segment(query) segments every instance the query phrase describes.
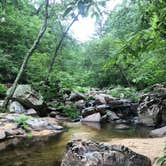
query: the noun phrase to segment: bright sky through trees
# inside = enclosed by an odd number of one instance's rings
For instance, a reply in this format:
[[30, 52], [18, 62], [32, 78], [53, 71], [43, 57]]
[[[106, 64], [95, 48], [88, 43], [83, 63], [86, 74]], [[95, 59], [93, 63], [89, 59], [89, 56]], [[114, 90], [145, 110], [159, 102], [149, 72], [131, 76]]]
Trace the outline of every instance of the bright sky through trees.
[[[93, 35], [95, 31], [95, 19], [90, 17], [90, 16], [86, 18], [79, 17], [79, 21], [75, 22], [73, 26], [71, 27], [71, 31], [75, 38], [80, 41], [83, 42], [84, 42], [90, 39]], [[122, 2], [122, 0], [110, 0], [107, 4], [107, 10], [113, 10], [114, 7], [118, 4]]]

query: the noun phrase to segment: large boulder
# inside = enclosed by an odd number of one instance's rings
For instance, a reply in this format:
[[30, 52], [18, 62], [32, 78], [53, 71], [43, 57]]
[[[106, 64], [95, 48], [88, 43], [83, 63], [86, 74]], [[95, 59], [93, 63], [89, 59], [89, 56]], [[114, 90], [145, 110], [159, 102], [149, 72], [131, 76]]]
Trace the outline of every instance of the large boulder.
[[157, 96], [153, 94], [147, 94], [149, 95], [145, 95], [141, 98], [137, 111], [138, 109], [138, 115], [141, 123], [146, 125], [149, 126], [155, 126], [162, 122], [161, 117], [162, 107], [161, 103], [161, 99]]
[[134, 152], [128, 148], [120, 145], [111, 145], [109, 146], [102, 143], [90, 141], [75, 140], [68, 143], [66, 149], [66, 153], [62, 161], [61, 166], [151, 166], [151, 162], [149, 158], [145, 156], [138, 154]]
[[[12, 100], [15, 100], [19, 102], [26, 108], [34, 108], [39, 114], [40, 115], [42, 116], [46, 114], [47, 113], [46, 109], [46, 105], [42, 96], [33, 89], [31, 85], [18, 85], [13, 96]], [[11, 87], [7, 92], [8, 95], [11, 90]]]

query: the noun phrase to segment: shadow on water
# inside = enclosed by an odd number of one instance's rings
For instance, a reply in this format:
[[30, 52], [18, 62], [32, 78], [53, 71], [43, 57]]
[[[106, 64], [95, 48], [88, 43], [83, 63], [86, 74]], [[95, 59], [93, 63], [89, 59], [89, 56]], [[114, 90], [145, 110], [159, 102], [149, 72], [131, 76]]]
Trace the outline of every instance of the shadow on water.
[[69, 123], [67, 128], [67, 132], [58, 135], [45, 140], [46, 141], [40, 141], [34, 142], [34, 140], [30, 139], [25, 140], [14, 146], [14, 145], [5, 150], [0, 152], [0, 166], [60, 166], [60, 162], [64, 153], [66, 144], [69, 140], [74, 139], [89, 139], [97, 141], [111, 141], [112, 139], [133, 138], [147, 138], [148, 136], [148, 131], [149, 129], [144, 127], [138, 126], [132, 126], [127, 130], [116, 130], [113, 125], [107, 124], [101, 125], [97, 123], [89, 123], [83, 124], [77, 123], [71, 124], [73, 123]]

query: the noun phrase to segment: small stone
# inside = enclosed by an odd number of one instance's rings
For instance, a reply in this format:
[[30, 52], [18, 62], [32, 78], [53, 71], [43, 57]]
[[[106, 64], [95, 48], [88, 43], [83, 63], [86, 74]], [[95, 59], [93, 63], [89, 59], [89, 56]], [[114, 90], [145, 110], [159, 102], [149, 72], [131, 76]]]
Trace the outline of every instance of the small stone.
[[32, 109], [28, 109], [25, 114], [28, 115], [34, 116], [38, 114], [37, 113], [35, 109], [31, 108]]
[[50, 113], [50, 117], [51, 117], [55, 118], [57, 114], [57, 112], [53, 111]]
[[130, 128], [128, 125], [123, 124], [119, 124], [115, 126], [115, 129], [122, 130], [126, 130]]

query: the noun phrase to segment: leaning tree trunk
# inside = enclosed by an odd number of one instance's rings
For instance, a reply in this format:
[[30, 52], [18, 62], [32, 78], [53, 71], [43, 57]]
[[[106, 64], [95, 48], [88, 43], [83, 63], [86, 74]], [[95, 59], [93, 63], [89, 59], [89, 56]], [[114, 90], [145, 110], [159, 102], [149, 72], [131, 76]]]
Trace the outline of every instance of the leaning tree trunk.
[[55, 49], [54, 54], [51, 60], [51, 62], [48, 68], [48, 72], [45, 79], [45, 84], [49, 83], [48, 82], [49, 77], [51, 73], [52, 72], [56, 57], [57, 57], [59, 49], [60, 49], [64, 39], [66, 36], [71, 27], [74, 23], [74, 22], [78, 20], [78, 18], [79, 14], [75, 16], [72, 21], [66, 29], [62, 34], [62, 35], [59, 42], [58, 43]]
[[48, 14], [48, 10], [49, 0], [45, 0], [45, 18], [42, 26], [37, 36], [37, 37], [32, 46], [28, 51], [24, 58], [23, 62], [20, 69], [14, 82], [12, 86], [11, 90], [7, 96], [4, 102], [3, 106], [6, 108], [10, 99], [11, 99], [16, 89], [18, 82], [22, 76], [23, 73], [26, 68], [27, 64], [29, 59], [32, 55], [40, 41], [40, 40], [44, 34], [46, 30], [47, 26]]

